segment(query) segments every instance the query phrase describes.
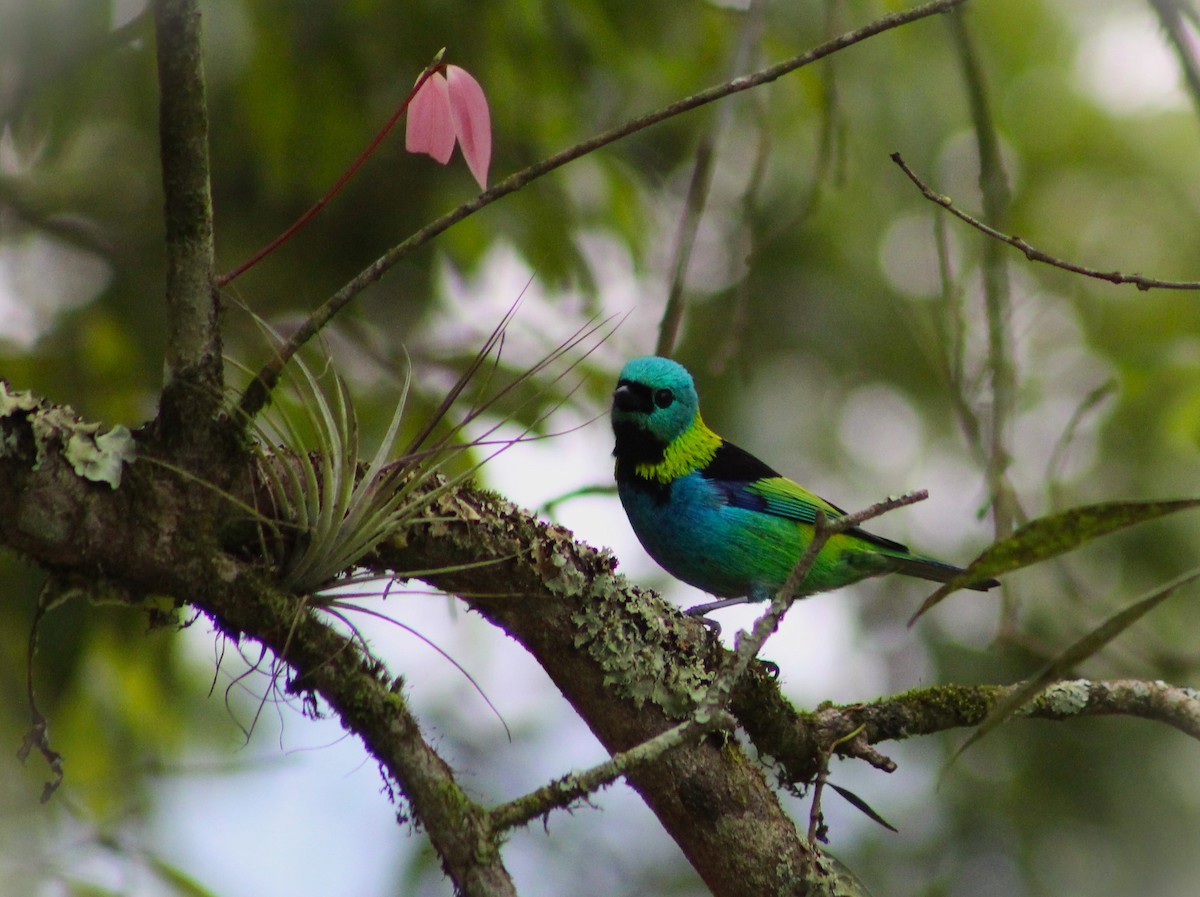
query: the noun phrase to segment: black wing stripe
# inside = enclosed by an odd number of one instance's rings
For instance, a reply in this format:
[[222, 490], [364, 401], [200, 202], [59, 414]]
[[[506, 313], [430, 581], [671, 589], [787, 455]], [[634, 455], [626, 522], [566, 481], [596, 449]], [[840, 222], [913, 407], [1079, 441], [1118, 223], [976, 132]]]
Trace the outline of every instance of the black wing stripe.
[[[767, 513], [812, 524], [815, 520], [815, 512], [802, 518], [796, 515], [781, 514], [771, 508], [764, 497], [744, 488], [750, 483], [764, 478], [781, 477], [779, 473], [756, 457], [732, 443], [724, 441], [712, 461], [699, 472], [708, 479], [717, 481], [731, 506]], [[909, 554], [909, 549], [903, 544], [856, 527], [847, 531], [848, 534], [890, 552]], [[846, 515], [845, 511], [833, 505], [838, 514]]]
[[746, 483], [765, 478], [781, 476], [780, 474], [753, 455], [730, 442], [723, 441], [712, 461], [699, 472], [706, 478], [742, 483]]

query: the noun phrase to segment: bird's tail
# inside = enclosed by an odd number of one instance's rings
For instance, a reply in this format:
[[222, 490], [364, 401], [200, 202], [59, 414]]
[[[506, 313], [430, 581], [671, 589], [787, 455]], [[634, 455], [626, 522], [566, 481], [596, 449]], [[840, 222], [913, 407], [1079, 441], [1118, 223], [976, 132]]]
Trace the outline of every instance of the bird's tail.
[[[906, 555], [902, 556], [892, 555], [897, 562], [897, 573], [943, 583], [950, 581], [963, 572], [962, 568], [930, 558], [917, 555]], [[979, 591], [985, 591], [1000, 585], [998, 580], [990, 578], [971, 583], [966, 587]]]

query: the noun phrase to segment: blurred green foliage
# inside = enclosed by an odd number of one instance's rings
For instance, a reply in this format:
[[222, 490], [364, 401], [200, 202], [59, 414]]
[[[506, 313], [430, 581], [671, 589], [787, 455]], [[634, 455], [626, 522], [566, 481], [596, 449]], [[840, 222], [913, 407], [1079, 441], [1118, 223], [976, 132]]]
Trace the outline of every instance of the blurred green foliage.
[[[808, 484], [852, 507], [918, 484], [952, 493], [932, 523], [944, 544], [921, 546], [953, 558], [981, 548], [987, 538], [982, 459], [967, 447], [959, 407], [986, 425], [990, 411], [978, 233], [945, 221], [949, 282], [939, 279], [936, 213], [887, 158], [896, 150], [931, 184], [971, 212], [981, 209], [974, 132], [960, 64], [944, 21], [930, 20], [879, 37], [765, 88], [674, 119], [558, 171], [457, 226], [357, 299], [327, 336], [368, 423], [384, 426], [407, 349], [419, 380], [414, 402], [428, 409], [516, 295], [495, 295], [498, 253], [512, 250], [548, 298], [515, 325], [526, 335], [557, 331], [540, 309], [579, 326], [593, 313], [628, 309], [630, 293], [613, 293], [616, 276], [633, 276], [640, 311], [586, 370], [579, 402], [589, 414], [602, 407], [615, 355], [650, 351], [694, 150], [718, 126], [714, 180], [692, 267], [681, 357], [697, 374], [708, 420]], [[318, 198], [384, 122], [438, 48], [481, 80], [492, 104], [495, 180], [612, 125], [726, 78], [755, 13], [712, 2], [361, 0], [335, 3], [210, 0], [204, 7], [219, 268], [228, 270], [266, 243]], [[161, 375], [163, 262], [152, 25], [137, 2], [6, 0], [0, 7], [0, 317], [0, 376], [111, 423], [137, 424], [152, 416]], [[1005, 229], [1056, 255], [1093, 267], [1173, 279], [1200, 278], [1199, 98], [1142, 75], [1171, 68], [1170, 52], [1148, 3], [977, 2], [964, 13], [982, 67], [1012, 193]], [[869, 831], [834, 849], [877, 893], [895, 895], [1193, 895], [1199, 867], [1192, 844], [1200, 816], [1196, 745], [1159, 725], [1126, 720], [1067, 724], [1011, 723], [968, 752], [945, 783], [909, 799], [910, 819], [880, 808], [908, 837]], [[1099, 500], [1173, 498], [1200, 495], [1200, 295], [1109, 286], [1006, 255], [1011, 291], [1011, 365], [1019, 386], [1007, 440], [1014, 493], [1029, 517]], [[0, 853], [26, 860], [14, 887], [41, 894], [46, 870], [28, 857], [78, 827], [107, 836], [142, 824], [156, 801], [153, 772], [188, 748], [229, 744], [237, 732], [201, 670], [182, 661], [176, 637], [128, 611], [70, 603], [47, 616], [35, 662], [37, 693], [68, 766], [67, 795], [45, 810], [34, 805], [41, 772], [0, 758]], [[999, 626], [999, 608], [956, 595], [891, 660], [919, 645], [933, 681], [1016, 681], [1133, 598], [1195, 564], [1200, 518], [1180, 515], [1108, 539], [1009, 581], [1013, 626]], [[239, 302], [284, 330], [392, 244], [474, 194], [465, 166], [405, 155], [398, 130], [315, 222], [227, 290], [227, 352], [252, 366], [267, 354]], [[1200, 597], [1181, 593], [1079, 671], [1086, 675], [1158, 678], [1194, 686], [1200, 676]], [[17, 745], [25, 726], [25, 657], [41, 574], [11, 555], [0, 557], [0, 610], [1, 744]], [[761, 63], [791, 56], [898, 3], [768, 3], [751, 56]], [[695, 880], [677, 869], [624, 870], [627, 892], [697, 893]], [[1105, 76], [1128, 94], [1121, 105], [1096, 84], [1097, 61], [1122, 34], [1130, 43]], [[912, 604], [866, 612], [864, 629], [893, 639]], [[953, 333], [961, 333], [964, 386], [946, 383], [944, 359]], [[959, 742], [949, 736], [912, 748], [912, 762], [935, 764]], [[851, 416], [870, 399], [908, 414], [905, 434], [879, 415]], [[770, 152], [760, 188], [744, 194], [761, 140]], [[160, 888], [186, 893], [189, 875], [160, 866]], [[909, 437], [913, 456], [871, 466], [863, 455], [896, 453]], [[408, 882], [438, 880], [428, 860], [415, 860]], [[985, 646], [960, 641], [959, 626], [989, 632]], [[1087, 409], [1087, 395], [1112, 381], [1112, 396]], [[536, 420], [549, 396], [521, 412]]]

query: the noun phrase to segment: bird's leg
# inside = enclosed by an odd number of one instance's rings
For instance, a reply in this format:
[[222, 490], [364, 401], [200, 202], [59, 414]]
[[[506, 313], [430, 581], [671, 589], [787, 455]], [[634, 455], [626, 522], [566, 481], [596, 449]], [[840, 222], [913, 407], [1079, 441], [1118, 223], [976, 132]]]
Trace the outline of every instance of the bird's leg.
[[684, 611], [685, 615], [696, 618], [708, 631], [714, 638], [719, 638], [722, 632], [722, 628], [720, 623], [701, 614], [694, 614], [690, 608], [689, 610]]
[[722, 628], [718, 622], [707, 617], [707, 612], [747, 602], [749, 598], [742, 596], [717, 600], [696, 605], [684, 611], [686, 615], [699, 618], [700, 622], [717, 638], [721, 634]]
[[727, 598], [705, 603], [699, 604], [687, 609], [685, 613], [690, 616], [697, 616], [702, 617], [706, 615], [711, 611], [748, 602], [752, 599], [746, 596], [739, 597]]

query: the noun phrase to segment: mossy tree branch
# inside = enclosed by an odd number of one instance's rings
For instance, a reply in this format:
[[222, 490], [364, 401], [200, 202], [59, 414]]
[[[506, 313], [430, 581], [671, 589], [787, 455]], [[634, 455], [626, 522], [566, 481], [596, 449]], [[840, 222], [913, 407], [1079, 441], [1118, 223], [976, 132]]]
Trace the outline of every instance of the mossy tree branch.
[[[567, 531], [538, 521], [493, 495], [465, 488], [439, 494], [426, 522], [415, 524], [378, 549], [368, 563], [380, 572], [445, 569], [423, 578], [456, 594], [527, 647], [611, 753], [632, 751], [622, 773], [640, 793], [716, 895], [819, 894], [827, 891], [829, 868], [786, 815], [759, 767], [731, 740], [697, 726], [694, 736], [663, 755], [638, 747], [689, 719], [730, 658], [699, 623], [623, 580], [612, 557], [575, 542]], [[289, 691], [320, 696], [364, 743], [404, 794], [462, 893], [488, 896], [513, 892], [497, 849], [503, 827], [528, 818], [534, 804], [505, 805], [491, 812], [465, 798], [449, 767], [424, 740], [402, 697], [390, 689], [388, 671], [327, 624], [300, 598], [282, 591], [267, 564], [224, 552], [219, 540], [241, 513], [232, 503], [219, 503], [212, 521], [195, 511], [210, 507], [209, 488], [144, 459], [128, 466], [118, 484], [89, 480], [74, 469], [66, 451], [72, 437], [90, 431], [65, 408], [9, 395], [0, 419], [0, 542], [53, 572], [100, 584], [136, 603], [142, 595], [170, 595], [205, 611], [231, 639], [253, 638], [293, 670]], [[860, 726], [862, 734], [836, 750], [890, 768], [867, 748], [882, 741], [977, 724], [1012, 686], [946, 686], [918, 690], [869, 704], [798, 713], [761, 666], [752, 664], [733, 692], [730, 709], [761, 752], [779, 759], [791, 784], [809, 783], [833, 745]], [[1054, 719], [1119, 713], [1157, 719], [1200, 738], [1200, 695], [1157, 682], [1059, 682], [1030, 706], [1025, 715]], [[542, 812], [556, 803], [541, 794], [532, 812]], [[594, 782], [610, 781], [615, 770], [599, 770]], [[576, 788], [564, 803], [586, 792]]]
[[[505, 500], [465, 488], [444, 496], [430, 512], [437, 521], [412, 527], [379, 549], [367, 565], [381, 570], [446, 569], [446, 574], [425, 574], [421, 578], [464, 598], [472, 607], [519, 641], [536, 659], [611, 754], [629, 750], [669, 730], [689, 715], [724, 663], [724, 653], [700, 623], [675, 612], [653, 594], [642, 592], [615, 573], [613, 557], [575, 542], [567, 530], [538, 522]], [[757, 765], [733, 742], [719, 735], [687, 743], [653, 761], [631, 768], [626, 775], [715, 895], [776, 895], [821, 894], [827, 882], [819, 856], [797, 830]], [[463, 559], [494, 560], [494, 565], [462, 568]]]
[[318, 695], [336, 712], [346, 729], [357, 735], [407, 799], [415, 821], [423, 826], [459, 892], [472, 897], [504, 897], [515, 894], [486, 811], [469, 800], [456, 782], [452, 770], [424, 739], [402, 696], [392, 690], [386, 670], [320, 618], [301, 597], [281, 590], [275, 572], [260, 559], [248, 560], [222, 551], [223, 534], [245, 517], [234, 502], [214, 501], [212, 486], [141, 456], [133, 465], [122, 464], [122, 476], [100, 482], [88, 478], [71, 459], [71, 444], [95, 434], [95, 426], [79, 421], [68, 408], [0, 390], [0, 541], [54, 574], [137, 605], [144, 596], [166, 595], [204, 611], [230, 639], [250, 638], [268, 648], [293, 671], [287, 690], [300, 695]]
[[205, 443], [218, 414], [223, 390], [223, 366], [218, 314], [218, 295], [214, 285], [214, 239], [210, 182], [206, 93], [200, 43], [201, 22], [199, 0], [154, 0], [154, 17], [160, 97], [159, 123], [167, 265], [166, 296], [167, 322], [165, 367], [166, 379], [160, 403], [159, 433], [178, 449], [196, 450]]

